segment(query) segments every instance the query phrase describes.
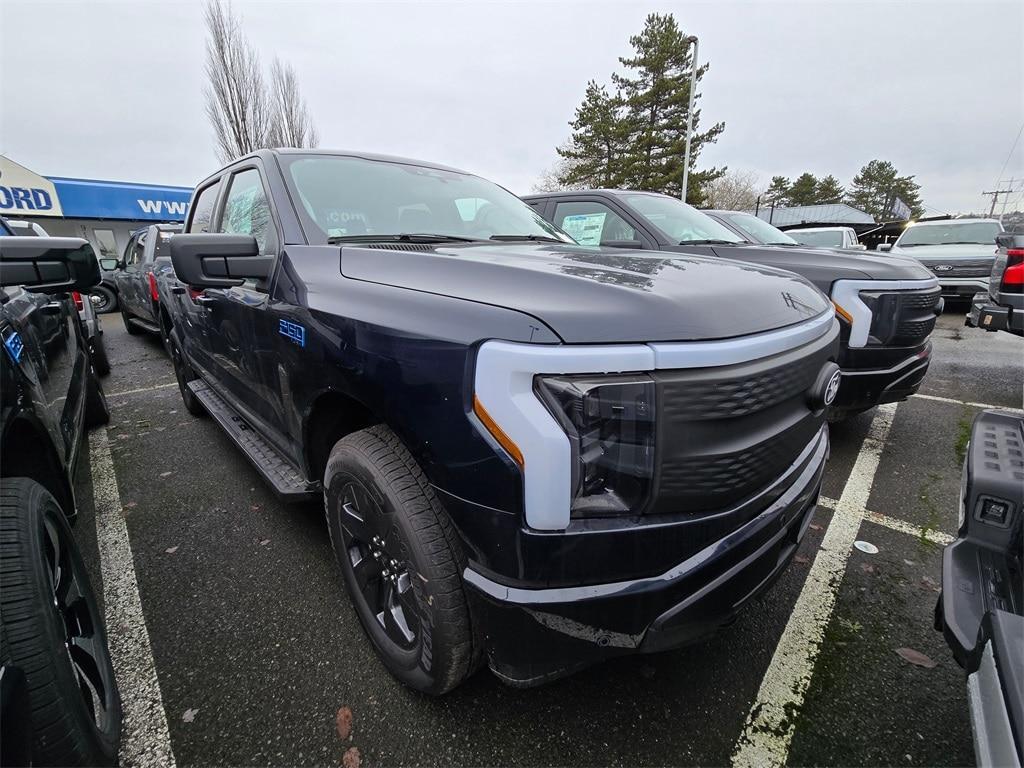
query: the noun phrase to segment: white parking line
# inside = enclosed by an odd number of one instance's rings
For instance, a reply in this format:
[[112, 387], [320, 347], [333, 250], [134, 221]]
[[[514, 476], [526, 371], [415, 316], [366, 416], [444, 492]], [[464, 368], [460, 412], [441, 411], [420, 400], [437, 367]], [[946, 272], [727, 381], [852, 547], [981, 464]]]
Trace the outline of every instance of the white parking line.
[[[864, 514], [865, 519], [893, 530], [918, 538], [922, 538], [944, 547], [956, 539], [951, 535], [937, 530], [921, 528], [909, 522], [880, 513], [868, 510]], [[837, 501], [828, 497], [819, 497], [819, 505], [831, 509], [835, 509]]]
[[960, 400], [939, 396], [916, 393], [912, 397], [928, 400], [953, 404], [968, 406], [981, 409], [997, 409], [1017, 413], [1024, 413], [1024, 409], [1014, 407], [988, 404], [976, 402]]
[[878, 407], [824, 537], [765, 675], [732, 756], [732, 765], [738, 767], [785, 766], [797, 718], [812, 678], [815, 663], [852, 547], [863, 518], [883, 447], [893, 421], [897, 404], [887, 404]]
[[176, 381], [168, 383], [156, 385], [107, 394], [106, 398], [113, 398], [145, 392], [168, 388], [177, 386]]
[[101, 428], [90, 432], [89, 444], [96, 517], [98, 547], [100, 555], [108, 641], [123, 706], [123, 725], [120, 759], [121, 766], [144, 767], [175, 767], [175, 761], [171, 746], [167, 722], [148, 633], [143, 615], [130, 545], [106, 430]]

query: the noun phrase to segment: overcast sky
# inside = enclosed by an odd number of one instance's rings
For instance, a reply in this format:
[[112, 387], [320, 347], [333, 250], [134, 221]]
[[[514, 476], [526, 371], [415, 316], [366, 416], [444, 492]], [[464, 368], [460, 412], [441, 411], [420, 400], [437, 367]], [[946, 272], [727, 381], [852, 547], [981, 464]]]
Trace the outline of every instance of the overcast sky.
[[[523, 194], [553, 161], [589, 78], [608, 81], [649, 11], [672, 11], [685, 32], [700, 36], [700, 58], [712, 65], [702, 84], [704, 120], [725, 122], [725, 131], [699, 162], [757, 172], [766, 184], [771, 175], [835, 174], [845, 185], [864, 163], [876, 157], [892, 161], [901, 172], [916, 175], [929, 208], [953, 213], [988, 208], [980, 192], [993, 188], [1024, 119], [1024, 3], [675, 2], [374, 3], [234, 2], [266, 65], [276, 54], [295, 67], [324, 147], [360, 149], [433, 160], [476, 172]], [[191, 185], [218, 167], [202, 98], [204, 43], [201, 4], [189, 2], [50, 3], [0, 0], [0, 152], [42, 174]], [[1002, 176], [1024, 177], [1024, 142], [1022, 137]]]

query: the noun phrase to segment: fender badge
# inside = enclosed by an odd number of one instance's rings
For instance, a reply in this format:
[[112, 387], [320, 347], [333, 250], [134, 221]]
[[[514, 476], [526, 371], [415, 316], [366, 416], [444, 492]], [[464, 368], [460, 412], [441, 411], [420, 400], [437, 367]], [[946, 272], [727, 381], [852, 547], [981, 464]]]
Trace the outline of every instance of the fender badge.
[[302, 325], [282, 319], [279, 322], [279, 332], [280, 334], [301, 347], [305, 347], [305, 329]]
[[8, 354], [14, 363], [19, 363], [24, 349], [24, 345], [18, 332], [12, 332], [3, 341], [4, 346]]

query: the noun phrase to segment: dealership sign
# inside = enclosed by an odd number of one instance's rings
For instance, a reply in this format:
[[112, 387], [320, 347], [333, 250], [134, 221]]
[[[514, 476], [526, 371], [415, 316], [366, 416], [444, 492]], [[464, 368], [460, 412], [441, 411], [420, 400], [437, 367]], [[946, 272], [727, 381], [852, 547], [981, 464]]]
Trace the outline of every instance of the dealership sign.
[[54, 184], [47, 179], [0, 155], [0, 215], [16, 218], [23, 215], [60, 217], [64, 216]]
[[139, 221], [183, 221], [192, 192], [190, 188], [56, 177], [43, 177], [0, 155], [0, 215], [16, 218], [20, 216], [38, 216]]

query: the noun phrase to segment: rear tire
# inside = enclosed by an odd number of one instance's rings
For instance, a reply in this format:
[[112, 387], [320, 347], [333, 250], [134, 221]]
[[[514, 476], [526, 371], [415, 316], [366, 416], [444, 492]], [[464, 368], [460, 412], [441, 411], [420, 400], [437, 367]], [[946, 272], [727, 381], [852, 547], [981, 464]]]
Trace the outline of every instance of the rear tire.
[[122, 711], [102, 619], [81, 558], [63, 512], [48, 490], [28, 478], [5, 478], [0, 481], [0, 603], [5, 644], [0, 651], [1, 662], [20, 668], [27, 678], [33, 732], [33, 762], [39, 765], [116, 765], [121, 731]]
[[113, 312], [118, 308], [118, 297], [115, 291], [105, 285], [102, 284], [90, 289], [90, 295], [95, 295], [102, 299], [101, 303], [94, 305], [98, 314], [105, 314]]
[[126, 311], [123, 302], [120, 307], [120, 312], [125, 328], [129, 335], [138, 335], [143, 332], [141, 328], [135, 324], [131, 317]]
[[199, 400], [189, 388], [188, 383], [199, 378], [192, 370], [181, 351], [181, 346], [176, 334], [172, 331], [168, 339], [169, 352], [182, 399], [186, 410], [195, 417], [202, 418], [207, 416], [206, 409]]
[[447, 693], [465, 680], [480, 664], [482, 644], [474, 634], [461, 576], [466, 560], [459, 541], [437, 497], [414, 458], [390, 429], [380, 424], [346, 436], [335, 445], [328, 460], [324, 480], [326, 513], [332, 544], [356, 614], [389, 673], [410, 687], [433, 696]]

